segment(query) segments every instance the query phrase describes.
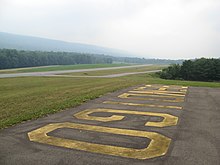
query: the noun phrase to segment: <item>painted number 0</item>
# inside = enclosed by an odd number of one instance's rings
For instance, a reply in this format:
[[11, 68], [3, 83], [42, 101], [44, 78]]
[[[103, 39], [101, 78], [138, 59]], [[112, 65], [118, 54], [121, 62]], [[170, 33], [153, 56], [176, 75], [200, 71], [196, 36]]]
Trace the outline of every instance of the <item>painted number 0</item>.
[[[87, 151], [97, 153], [105, 154], [130, 158], [142, 159], [146, 159], [164, 155], [166, 153], [170, 143], [171, 139], [159, 134], [154, 132], [151, 132], [132, 130], [106, 127], [89, 125], [72, 123], [60, 123], [50, 124], [28, 133], [29, 139], [32, 141], [52, 145], [62, 147]], [[136, 137], [142, 137], [146, 138], [151, 139], [150, 143], [147, 148], [141, 149], [126, 148], [122, 147], [106, 145], [91, 143], [75, 140], [60, 138], [46, 135], [50, 132], [61, 128], [68, 128], [84, 130], [91, 131], [101, 132], [113, 134], [124, 135]]]

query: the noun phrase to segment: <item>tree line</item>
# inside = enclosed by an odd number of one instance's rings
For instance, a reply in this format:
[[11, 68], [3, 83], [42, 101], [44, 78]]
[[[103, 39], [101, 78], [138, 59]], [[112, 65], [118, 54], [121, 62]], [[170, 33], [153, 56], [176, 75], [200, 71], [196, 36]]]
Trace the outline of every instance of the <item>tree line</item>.
[[78, 53], [74, 52], [56, 52], [50, 51], [52, 52], [40, 51], [28, 51], [12, 49], [0, 49], [0, 69], [18, 68], [25, 67], [43, 66], [52, 65], [63, 65], [84, 64], [96, 64], [101, 63], [105, 64], [106, 63], [108, 64], [113, 62], [122, 63], [148, 64], [162, 64], [179, 63], [179, 64], [183, 62], [183, 60], [177, 60], [155, 59], [149, 59], [134, 57], [117, 57], [101, 54]]
[[164, 69], [160, 72], [158, 73], [161, 78], [166, 79], [180, 79], [184, 80], [203, 81], [220, 81], [220, 59], [216, 59], [212, 58], [211, 59], [201, 58], [202, 59], [190, 60], [186, 60], [181, 64], [183, 65], [178, 64], [174, 64]]
[[0, 49], [0, 69], [16, 68], [23, 67], [45, 66], [48, 65], [62, 65], [83, 64], [87, 64], [108, 63], [112, 63], [112, 59], [110, 57], [104, 56], [99, 56], [91, 54], [87, 54], [70, 52], [52, 52], [32, 51], [20, 51], [13, 49]]

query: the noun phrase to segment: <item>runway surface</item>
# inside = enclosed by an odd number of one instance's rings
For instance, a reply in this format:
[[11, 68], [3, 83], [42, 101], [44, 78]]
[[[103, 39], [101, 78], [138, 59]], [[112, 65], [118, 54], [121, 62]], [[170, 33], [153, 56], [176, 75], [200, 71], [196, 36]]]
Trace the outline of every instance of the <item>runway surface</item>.
[[75, 108], [70, 109], [35, 120], [25, 122], [9, 128], [4, 129], [0, 131], [0, 164], [5, 165], [62, 165], [128, 165], [197, 165], [215, 165], [220, 164], [219, 156], [220, 150], [220, 88], [211, 88], [157, 85], [146, 84], [139, 86], [133, 87], [105, 95], [97, 99], [90, 101]]

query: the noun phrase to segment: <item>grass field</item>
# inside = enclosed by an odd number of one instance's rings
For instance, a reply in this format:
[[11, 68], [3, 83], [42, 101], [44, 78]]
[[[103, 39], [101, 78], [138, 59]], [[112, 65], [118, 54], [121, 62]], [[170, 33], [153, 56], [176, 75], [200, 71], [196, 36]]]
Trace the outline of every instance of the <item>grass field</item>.
[[156, 77], [150, 74], [141, 74], [135, 75], [122, 77], [118, 78], [98, 78], [100, 79], [92, 78], [74, 78], [52, 77], [34, 77], [14, 78], [10, 78], [0, 79], [0, 94], [0, 129], [23, 121], [41, 117], [48, 114], [53, 113], [72, 107], [79, 105], [88, 100], [96, 98], [108, 92], [112, 92], [117, 90], [131, 86], [142, 84], [161, 84], [195, 86], [220, 87], [220, 83], [204, 82], [192, 82], [186, 81], [168, 80], [164, 80]]
[[10, 69], [6, 69], [0, 70], [0, 74], [11, 73], [15, 73], [32, 72], [40, 72], [49, 71], [66, 70], [72, 70], [79, 69], [83, 69], [100, 68], [111, 67], [128, 66], [133, 64], [125, 64], [115, 63], [113, 64], [84, 64], [68, 65], [60, 65], [50, 66], [36, 67], [22, 68]]
[[82, 72], [70, 73], [64, 75], [79, 76], [99, 76], [108, 75], [124, 73], [135, 72], [140, 72], [154, 70], [158, 70], [162, 69], [166, 67], [166, 65], [151, 65], [149, 66], [130, 68], [117, 69], [111, 70], [106, 70], [94, 71]]

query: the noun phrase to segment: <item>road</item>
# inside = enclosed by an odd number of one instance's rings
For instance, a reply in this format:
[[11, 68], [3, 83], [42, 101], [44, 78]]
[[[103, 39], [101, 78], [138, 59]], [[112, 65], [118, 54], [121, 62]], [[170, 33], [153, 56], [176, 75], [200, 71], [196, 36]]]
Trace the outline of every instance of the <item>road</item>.
[[97, 99], [90, 101], [75, 108], [73, 108], [32, 121], [28, 121], [0, 131], [0, 164], [5, 165], [49, 165], [95, 165], [162, 165], [216, 165], [220, 164], [220, 130], [220, 89], [210, 88], [190, 87], [158, 85], [141, 85], [105, 95]]
[[60, 74], [70, 73], [83, 72], [95, 71], [106, 70], [122, 69], [129, 68], [134, 68], [139, 67], [150, 66], [153, 64], [146, 64], [144, 65], [140, 65], [124, 66], [116, 67], [100, 68], [84, 69], [67, 70], [53, 71], [37, 72], [20, 73], [3, 74], [0, 74], [0, 78], [6, 78], [17, 77], [21, 77], [38, 76], [52, 76]]

